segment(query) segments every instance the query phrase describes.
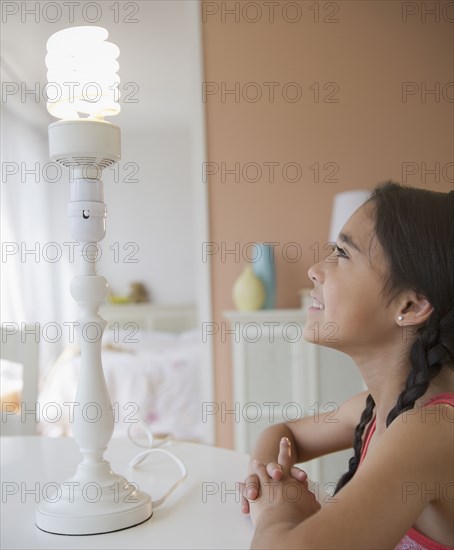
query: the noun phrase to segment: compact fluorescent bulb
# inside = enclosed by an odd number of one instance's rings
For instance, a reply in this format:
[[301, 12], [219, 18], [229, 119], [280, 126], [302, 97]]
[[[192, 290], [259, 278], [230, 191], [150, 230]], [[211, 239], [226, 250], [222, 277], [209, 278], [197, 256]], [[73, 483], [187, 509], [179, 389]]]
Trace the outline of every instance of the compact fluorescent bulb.
[[47, 42], [47, 48], [46, 65], [48, 69], [47, 76], [48, 83], [47, 88], [48, 101], [47, 106], [49, 113], [57, 118], [67, 120], [79, 119], [81, 113], [91, 119], [102, 119], [106, 116], [112, 116], [120, 113], [119, 96], [119, 77], [117, 73], [119, 66], [117, 59], [120, 53], [119, 48], [114, 44], [105, 41], [108, 36], [107, 30], [103, 28], [94, 26], [84, 26], [65, 29], [52, 35]]

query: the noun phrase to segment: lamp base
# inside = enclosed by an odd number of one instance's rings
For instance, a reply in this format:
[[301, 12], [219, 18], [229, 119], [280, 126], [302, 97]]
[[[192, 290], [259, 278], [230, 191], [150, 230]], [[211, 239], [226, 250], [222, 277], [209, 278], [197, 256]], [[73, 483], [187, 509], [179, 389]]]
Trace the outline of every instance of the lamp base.
[[38, 528], [49, 533], [65, 535], [93, 535], [122, 530], [142, 523], [152, 517], [152, 504], [151, 497], [146, 493], [140, 491], [136, 485], [127, 481], [124, 477], [113, 473], [108, 462], [104, 460], [100, 464], [81, 463], [75, 475], [60, 485], [53, 483], [47, 484], [57, 489], [51, 496], [44, 494], [45, 500], [40, 505], [36, 513], [36, 524]]

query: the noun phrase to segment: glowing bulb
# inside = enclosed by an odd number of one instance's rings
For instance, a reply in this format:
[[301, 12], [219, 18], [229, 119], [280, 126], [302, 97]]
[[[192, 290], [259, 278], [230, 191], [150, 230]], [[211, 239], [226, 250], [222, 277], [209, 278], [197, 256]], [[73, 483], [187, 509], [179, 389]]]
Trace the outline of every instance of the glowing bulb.
[[117, 59], [120, 53], [119, 48], [114, 44], [105, 41], [108, 36], [108, 31], [104, 28], [93, 26], [67, 28], [54, 34], [47, 41], [47, 48], [46, 65], [48, 69], [47, 76], [48, 83], [47, 88], [47, 108], [50, 114], [57, 118], [69, 120], [80, 118], [80, 114], [86, 115], [90, 118], [101, 119], [106, 116], [112, 116], [120, 113], [119, 96], [119, 77], [117, 73], [119, 66]]

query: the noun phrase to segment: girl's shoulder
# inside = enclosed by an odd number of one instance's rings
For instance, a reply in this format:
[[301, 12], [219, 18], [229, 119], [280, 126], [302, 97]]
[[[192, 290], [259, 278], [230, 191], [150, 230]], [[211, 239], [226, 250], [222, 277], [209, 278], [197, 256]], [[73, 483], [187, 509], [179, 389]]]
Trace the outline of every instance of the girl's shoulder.
[[445, 393], [433, 396], [418, 406], [397, 416], [384, 432], [381, 438], [381, 446], [397, 447], [400, 456], [405, 457], [405, 461], [421, 474], [421, 481], [425, 478], [428, 482], [433, 474], [435, 482], [439, 475], [447, 474], [450, 479], [453, 473], [450, 468], [446, 468], [447, 463], [451, 464], [454, 459], [452, 442], [454, 415], [454, 393]]
[[[420, 404], [413, 409], [406, 412], [402, 413], [402, 417], [401, 422], [406, 423], [410, 423], [414, 430], [422, 430], [434, 429], [428, 427], [435, 424], [440, 426], [441, 429], [443, 425], [445, 430], [451, 428], [454, 421], [454, 393], [448, 392], [444, 392], [432, 396], [426, 399], [422, 399]], [[400, 418], [398, 416], [393, 423]]]

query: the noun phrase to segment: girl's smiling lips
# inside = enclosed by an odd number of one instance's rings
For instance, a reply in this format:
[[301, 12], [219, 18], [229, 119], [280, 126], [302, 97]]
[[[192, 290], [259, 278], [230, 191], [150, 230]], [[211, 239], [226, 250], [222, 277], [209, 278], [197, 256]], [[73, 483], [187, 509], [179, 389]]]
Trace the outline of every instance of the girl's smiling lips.
[[317, 298], [314, 296], [312, 292], [311, 291], [310, 295], [313, 299], [313, 303], [311, 307], [308, 308], [311, 310], [324, 310], [325, 308], [324, 304]]

